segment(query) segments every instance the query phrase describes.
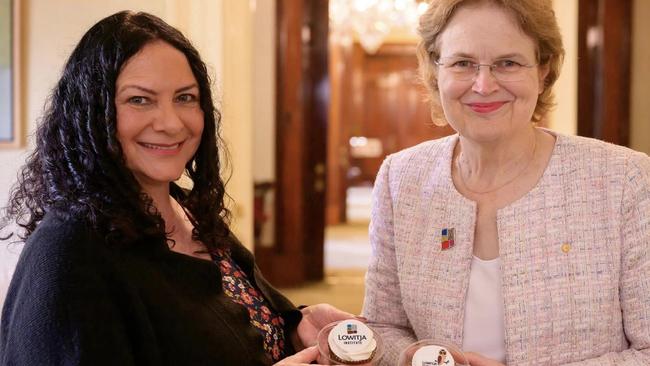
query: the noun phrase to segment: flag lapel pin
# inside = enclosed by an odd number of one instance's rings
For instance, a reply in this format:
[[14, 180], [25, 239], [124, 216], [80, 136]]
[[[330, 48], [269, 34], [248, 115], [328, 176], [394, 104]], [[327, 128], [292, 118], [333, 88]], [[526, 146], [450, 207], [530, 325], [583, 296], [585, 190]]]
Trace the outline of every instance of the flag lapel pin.
[[441, 238], [441, 249], [443, 250], [447, 250], [453, 247], [454, 245], [455, 228], [444, 228], [442, 229]]

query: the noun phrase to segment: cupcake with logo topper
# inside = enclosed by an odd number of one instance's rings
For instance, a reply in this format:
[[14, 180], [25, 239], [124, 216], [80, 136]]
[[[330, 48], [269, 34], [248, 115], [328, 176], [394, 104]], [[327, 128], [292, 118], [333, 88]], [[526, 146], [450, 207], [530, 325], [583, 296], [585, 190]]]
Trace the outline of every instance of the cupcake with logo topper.
[[318, 339], [318, 344], [321, 355], [329, 364], [350, 365], [373, 365], [377, 364], [383, 355], [383, 348], [381, 340], [377, 333], [361, 321], [354, 319], [349, 319], [329, 324], [324, 327], [319, 334]]
[[427, 339], [416, 342], [410, 345], [401, 352], [398, 366], [464, 366], [469, 364], [463, 352], [457, 347], [450, 343], [434, 340]]

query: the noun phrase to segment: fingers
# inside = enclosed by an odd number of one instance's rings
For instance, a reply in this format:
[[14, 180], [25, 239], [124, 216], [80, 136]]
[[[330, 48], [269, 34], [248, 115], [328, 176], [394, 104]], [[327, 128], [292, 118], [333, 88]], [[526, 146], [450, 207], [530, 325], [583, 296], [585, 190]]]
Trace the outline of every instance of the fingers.
[[504, 366], [503, 364], [495, 360], [486, 357], [480, 354], [473, 352], [466, 352], [465, 355], [467, 360], [471, 366]]
[[331, 315], [332, 321], [342, 320], [354, 318], [356, 317], [355, 315], [341, 310], [332, 306], [330, 306], [331, 310]]
[[477, 353], [471, 352], [465, 352], [465, 356], [470, 366], [481, 366], [488, 365], [484, 362], [487, 360], [483, 356]]
[[305, 349], [297, 353], [292, 356], [286, 358], [275, 364], [275, 366], [290, 366], [309, 365], [313, 361], [317, 360], [319, 353], [317, 346], [313, 346]]
[[357, 317], [355, 315], [339, 309], [329, 304], [320, 304], [317, 306], [321, 306], [324, 308], [328, 311], [330, 316], [332, 319], [332, 321], [348, 319]]
[[336, 321], [348, 319], [355, 318], [355, 315], [341, 310], [329, 304], [324, 303], [306, 307], [301, 310], [303, 317], [313, 317], [313, 321], [315, 324], [323, 326], [324, 325]]

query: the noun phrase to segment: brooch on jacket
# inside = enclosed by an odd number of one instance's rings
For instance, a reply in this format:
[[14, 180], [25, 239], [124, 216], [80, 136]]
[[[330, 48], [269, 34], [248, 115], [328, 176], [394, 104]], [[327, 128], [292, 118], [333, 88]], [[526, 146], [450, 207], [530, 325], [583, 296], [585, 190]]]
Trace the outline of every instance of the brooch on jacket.
[[442, 229], [441, 242], [441, 248], [442, 250], [446, 250], [452, 248], [454, 245], [454, 239], [455, 229], [453, 228], [444, 228]]

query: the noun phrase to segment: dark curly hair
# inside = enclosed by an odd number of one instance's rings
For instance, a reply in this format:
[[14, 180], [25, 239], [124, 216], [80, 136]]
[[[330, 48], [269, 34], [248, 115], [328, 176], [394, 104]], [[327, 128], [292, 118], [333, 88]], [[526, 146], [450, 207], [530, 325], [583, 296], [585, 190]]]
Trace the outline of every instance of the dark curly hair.
[[146, 45], [154, 41], [164, 41], [182, 52], [186, 57], [199, 86], [201, 107], [204, 113], [204, 126], [200, 144], [195, 154], [185, 167], [187, 176], [194, 182], [189, 192], [171, 182], [170, 193], [187, 211], [194, 227], [193, 238], [203, 242], [209, 250], [224, 246], [230, 242], [228, 225], [230, 214], [224, 203], [225, 185], [221, 178], [220, 153], [225, 153], [218, 129], [221, 115], [213, 103], [208, 72], [197, 51], [179, 31], [152, 14], [123, 11], [104, 18], [92, 27], [82, 38], [67, 61], [61, 78], [52, 93], [42, 121], [36, 131], [36, 146], [19, 174], [18, 181], [12, 191], [6, 213], [5, 222], [16, 221], [25, 231], [23, 239], [29, 237], [46, 214], [51, 212], [68, 217], [80, 217], [86, 220], [112, 244], [130, 244], [145, 236], [168, 240], [163, 219], [126, 165], [121, 146], [116, 136], [115, 83], [123, 65]]

